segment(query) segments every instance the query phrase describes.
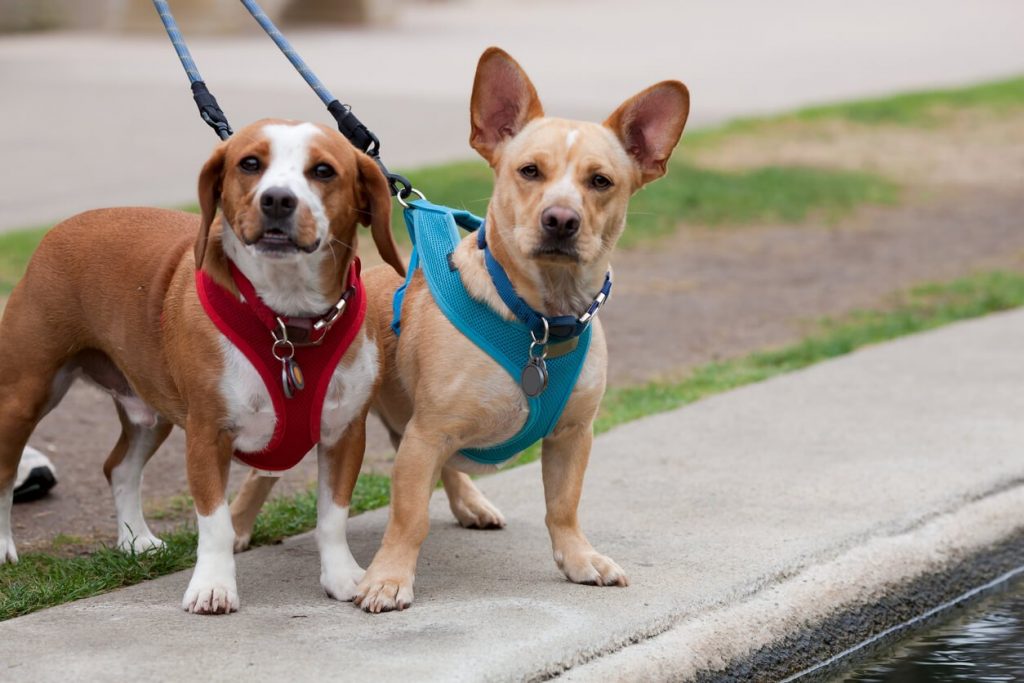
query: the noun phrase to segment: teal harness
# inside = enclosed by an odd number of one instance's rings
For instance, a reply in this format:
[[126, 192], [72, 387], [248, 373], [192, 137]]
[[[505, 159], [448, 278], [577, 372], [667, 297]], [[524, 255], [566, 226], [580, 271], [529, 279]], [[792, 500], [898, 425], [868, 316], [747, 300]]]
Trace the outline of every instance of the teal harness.
[[[469, 296], [452, 261], [453, 252], [461, 241], [459, 227], [469, 231], [479, 231], [481, 248], [486, 247], [483, 237], [484, 221], [471, 213], [437, 205], [424, 200], [416, 200], [403, 213], [413, 246], [406, 282], [394, 293], [392, 329], [400, 335], [401, 311], [406, 289], [416, 270], [422, 269], [430, 291], [438, 307], [457, 329], [505, 369], [518, 385], [524, 368], [536, 357], [534, 350], [538, 337], [524, 322], [504, 320], [488, 306]], [[491, 447], [463, 449], [460, 454], [479, 463], [493, 465], [504, 463], [553, 431], [574, 388], [589, 349], [592, 331], [589, 324], [610, 289], [610, 277], [595, 304], [568, 339], [577, 339], [576, 347], [564, 354], [546, 359], [547, 385], [534, 397], [523, 391], [529, 406], [529, 414], [521, 430], [508, 441]], [[551, 337], [551, 343], [557, 342], [559, 337]]]

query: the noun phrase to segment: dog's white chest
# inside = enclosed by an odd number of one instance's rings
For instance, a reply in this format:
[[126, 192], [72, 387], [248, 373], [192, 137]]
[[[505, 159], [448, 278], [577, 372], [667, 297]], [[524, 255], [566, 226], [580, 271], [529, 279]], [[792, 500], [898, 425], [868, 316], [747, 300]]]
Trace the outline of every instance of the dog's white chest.
[[[223, 336], [221, 340], [225, 371], [219, 384], [228, 414], [228, 421], [236, 433], [233, 443], [235, 450], [243, 452], [258, 452], [266, 448], [273, 436], [277, 420], [272, 400], [260, 374], [244, 354]], [[365, 338], [351, 366], [340, 364], [334, 370], [324, 398], [321, 419], [320, 443], [327, 446], [334, 445], [366, 405], [378, 374], [377, 346]], [[315, 391], [313, 378], [307, 378], [306, 391]]]

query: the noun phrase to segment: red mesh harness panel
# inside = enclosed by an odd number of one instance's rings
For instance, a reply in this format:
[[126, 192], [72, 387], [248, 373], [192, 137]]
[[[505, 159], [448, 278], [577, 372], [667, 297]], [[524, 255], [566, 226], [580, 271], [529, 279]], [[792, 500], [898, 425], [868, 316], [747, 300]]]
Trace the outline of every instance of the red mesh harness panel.
[[[366, 295], [360, 276], [360, 263], [357, 257], [351, 264], [345, 309], [321, 335], [313, 334], [315, 319], [278, 317], [256, 294], [252, 284], [230, 263], [231, 274], [243, 297], [244, 302], [216, 283], [204, 270], [196, 271], [196, 289], [203, 307], [210, 319], [235, 347], [240, 350], [258, 371], [272, 399], [276, 421], [274, 432], [268, 444], [262, 451], [250, 453], [235, 450], [234, 457], [248, 465], [260, 470], [281, 471], [292, 468], [319, 442], [323, 403], [334, 370], [360, 330], [366, 314]], [[292, 398], [286, 398], [281, 379], [281, 363], [272, 353], [274, 338], [272, 334], [279, 318], [288, 326], [308, 329], [316, 345], [295, 345], [294, 359], [305, 377], [305, 388], [296, 392]]]

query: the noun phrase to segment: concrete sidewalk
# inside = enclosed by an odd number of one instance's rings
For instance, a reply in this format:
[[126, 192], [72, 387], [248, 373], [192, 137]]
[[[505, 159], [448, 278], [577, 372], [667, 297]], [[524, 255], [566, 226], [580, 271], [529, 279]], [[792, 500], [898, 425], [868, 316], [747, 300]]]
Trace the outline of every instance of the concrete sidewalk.
[[[409, 3], [393, 27], [365, 30], [287, 31], [293, 44], [337, 97], [353, 105], [357, 114], [382, 138], [385, 161], [400, 168], [474, 156], [468, 145], [468, 102], [476, 60], [485, 47], [496, 43], [513, 53], [530, 73], [550, 114], [601, 120], [625, 98], [660, 79], [677, 78], [689, 84], [694, 98], [690, 127], [825, 101], [1003, 77], [1024, 71], [1018, 27], [1024, 23], [1024, 4], [1016, 0], [990, 0], [983, 4], [946, 0], [863, 1], [741, 0], [684, 3], [677, 0], [564, 0], [559, 2], [468, 0], [448, 3]], [[0, 231], [45, 224], [85, 209], [115, 205], [172, 205], [194, 202], [197, 173], [216, 139], [198, 118], [173, 49], [157, 29], [151, 34], [130, 37], [98, 34], [39, 34], [0, 38], [0, 142], [6, 170], [0, 196]], [[328, 121], [321, 103], [263, 35], [214, 37], [189, 35], [188, 40], [201, 71], [235, 126], [268, 116]]]
[[[238, 556], [241, 612], [225, 618], [187, 616], [179, 607], [188, 572], [0, 623], [0, 678], [41, 681], [133, 679], [194, 680], [535, 680], [562, 673], [579, 680], [681, 679], [772, 652], [781, 669], [746, 668], [750, 676], [773, 679], [874, 632], [911, 608], [929, 606], [999, 569], [988, 554], [1024, 527], [1024, 309], [909, 337], [623, 426], [596, 439], [581, 516], [595, 546], [619, 560], [633, 580], [629, 589], [577, 586], [565, 582], [551, 560], [537, 463], [484, 479], [481, 486], [508, 516], [507, 530], [488, 532], [462, 530], [454, 524], [440, 495], [432, 502], [433, 529], [421, 555], [414, 606], [406, 612], [372, 616], [324, 597], [318, 583], [318, 558], [310, 535]], [[378, 544], [388, 512], [381, 510], [353, 519], [350, 536], [355, 555], [365, 566]], [[946, 578], [909, 600], [900, 591], [911, 581], [943, 576], [958, 566], [961, 585]], [[816, 633], [823, 622], [844, 624], [840, 632]], [[843, 621], [853, 611], [863, 619]]]

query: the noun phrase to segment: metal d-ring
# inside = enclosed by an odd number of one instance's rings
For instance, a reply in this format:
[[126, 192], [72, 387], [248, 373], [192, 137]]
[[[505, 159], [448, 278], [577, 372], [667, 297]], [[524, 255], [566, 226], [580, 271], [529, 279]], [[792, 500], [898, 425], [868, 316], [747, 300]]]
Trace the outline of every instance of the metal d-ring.
[[[295, 346], [289, 339], [276, 339], [272, 347], [272, 355], [279, 361], [284, 362], [293, 358], [295, 354]], [[280, 353], [278, 352], [279, 347], [286, 347], [286, 352]]]
[[[426, 200], [425, 196], [422, 192], [415, 188], [409, 188], [407, 194], [414, 194], [418, 196], [421, 200]], [[400, 193], [395, 196], [400, 205], [407, 209], [412, 207], [407, 203], [400, 192]]]

